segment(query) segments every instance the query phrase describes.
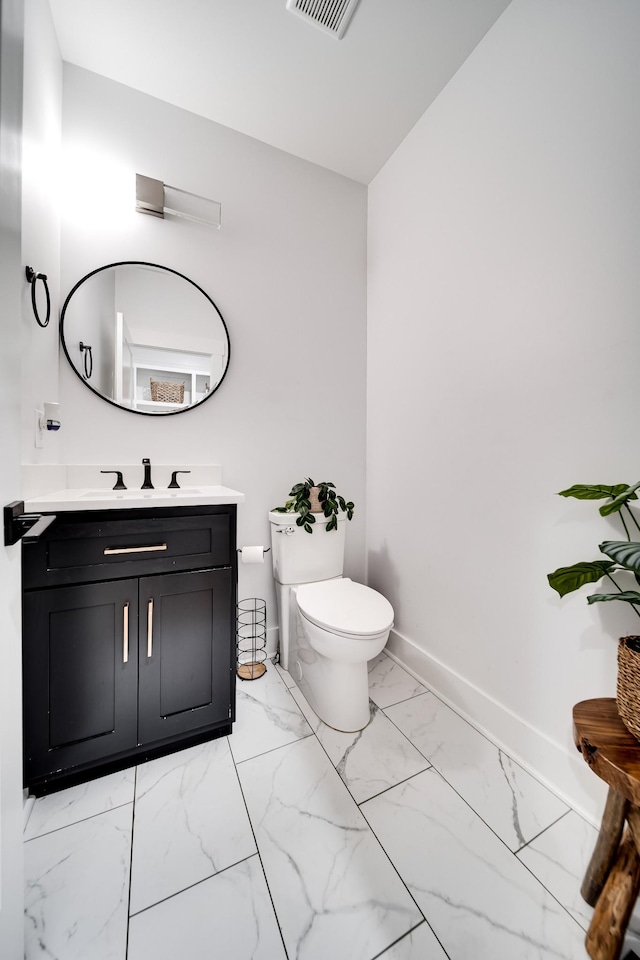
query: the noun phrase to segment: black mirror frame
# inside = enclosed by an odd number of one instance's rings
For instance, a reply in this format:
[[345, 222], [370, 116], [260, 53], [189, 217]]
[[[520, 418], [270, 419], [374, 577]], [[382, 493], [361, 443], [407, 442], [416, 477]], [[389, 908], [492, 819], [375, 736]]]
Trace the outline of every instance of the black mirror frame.
[[[209, 400], [218, 389], [227, 375], [231, 357], [231, 345], [227, 325], [218, 307], [209, 295], [196, 283], [185, 275], [174, 269], [155, 263], [143, 261], [117, 261], [94, 269], [79, 280], [67, 295], [60, 314], [59, 331], [60, 340], [64, 353], [71, 368], [85, 387], [89, 388], [96, 396], [120, 410], [138, 415], [149, 416], [155, 418], [185, 413], [200, 406]], [[95, 275], [105, 270], [121, 266], [138, 266], [149, 267], [162, 270], [179, 277], [195, 287], [210, 303], [216, 312], [222, 324], [227, 343], [227, 364], [221, 377], [216, 385], [204, 398], [189, 406], [174, 410], [168, 410], [161, 413], [134, 409], [124, 406], [105, 396], [94, 388], [75, 366], [67, 349], [64, 334], [64, 318], [69, 303], [76, 290], [85, 282]]]

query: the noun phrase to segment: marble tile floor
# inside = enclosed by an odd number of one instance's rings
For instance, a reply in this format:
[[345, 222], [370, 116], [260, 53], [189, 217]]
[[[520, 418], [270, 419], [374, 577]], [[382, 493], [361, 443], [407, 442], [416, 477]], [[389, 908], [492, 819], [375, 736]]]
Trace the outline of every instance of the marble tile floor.
[[[25, 828], [25, 936], [27, 960], [174, 960], [179, 957], [236, 960], [548, 960], [585, 960], [584, 935], [591, 913], [578, 891], [596, 836], [596, 830], [383, 653], [369, 665], [371, 721], [361, 734], [340, 734], [319, 721], [288, 674], [272, 663], [261, 680], [238, 683], [237, 718], [232, 735], [36, 800]], [[638, 941], [631, 935], [627, 946], [638, 950]]]

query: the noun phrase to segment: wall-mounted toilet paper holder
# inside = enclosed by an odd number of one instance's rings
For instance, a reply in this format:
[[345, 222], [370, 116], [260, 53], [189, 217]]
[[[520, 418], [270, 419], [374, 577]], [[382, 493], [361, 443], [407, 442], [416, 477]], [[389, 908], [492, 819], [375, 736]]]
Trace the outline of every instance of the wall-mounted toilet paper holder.
[[255, 563], [260, 563], [264, 562], [264, 556], [271, 548], [265, 548], [259, 544], [258, 546], [249, 546], [238, 548], [237, 551], [240, 557], [242, 563], [246, 564]]

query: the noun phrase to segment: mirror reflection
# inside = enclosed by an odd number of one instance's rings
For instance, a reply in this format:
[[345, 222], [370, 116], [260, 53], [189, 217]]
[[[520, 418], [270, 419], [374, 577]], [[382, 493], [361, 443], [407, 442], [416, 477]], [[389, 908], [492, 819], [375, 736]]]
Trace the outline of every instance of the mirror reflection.
[[120, 407], [142, 414], [172, 414], [184, 411], [207, 400], [219, 386], [227, 371], [230, 347], [226, 324], [212, 299], [190, 279], [167, 267], [141, 262], [121, 262], [100, 267], [77, 283], [65, 301], [61, 317], [61, 338], [65, 353], [73, 369], [88, 387], [104, 399]]

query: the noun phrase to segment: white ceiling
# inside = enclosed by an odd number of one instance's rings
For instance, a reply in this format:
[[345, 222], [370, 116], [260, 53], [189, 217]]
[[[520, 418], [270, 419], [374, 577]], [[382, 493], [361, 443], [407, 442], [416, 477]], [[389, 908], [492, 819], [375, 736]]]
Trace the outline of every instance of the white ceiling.
[[360, 0], [343, 40], [331, 38], [286, 10], [286, 0], [49, 0], [63, 59], [227, 126], [361, 182], [368, 184], [507, 6], [510, 0]]

